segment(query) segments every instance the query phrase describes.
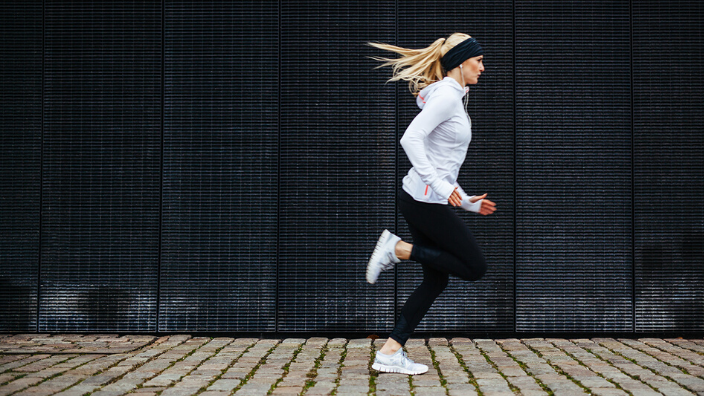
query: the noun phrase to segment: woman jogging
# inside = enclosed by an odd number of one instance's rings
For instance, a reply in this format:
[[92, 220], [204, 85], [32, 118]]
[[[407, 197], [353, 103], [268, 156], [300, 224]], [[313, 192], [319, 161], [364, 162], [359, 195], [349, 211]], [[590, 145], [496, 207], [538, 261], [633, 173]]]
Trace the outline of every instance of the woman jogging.
[[399, 192], [398, 206], [407, 223], [413, 239], [412, 245], [386, 230], [382, 233], [368, 263], [366, 276], [369, 283], [375, 283], [381, 271], [390, 269], [401, 260], [414, 260], [422, 265], [424, 280], [406, 301], [396, 325], [385, 345], [377, 353], [372, 368], [379, 371], [409, 374], [423, 374], [429, 369], [426, 365], [415, 363], [406, 356], [402, 348], [433, 302], [447, 286], [449, 274], [467, 281], [476, 281], [484, 275], [486, 268], [484, 256], [473, 235], [465, 224], [448, 204], [484, 215], [492, 214], [496, 209], [494, 203], [486, 199], [487, 194], [469, 197], [457, 183], [457, 177], [471, 139], [471, 120], [467, 114], [468, 84], [477, 84], [480, 74], [484, 71], [482, 48], [474, 38], [462, 33], [454, 33], [448, 39], [440, 38], [427, 48], [418, 50], [377, 43], [368, 43], [372, 46], [400, 54], [399, 59], [373, 58], [385, 62], [382, 66], [393, 66], [394, 76], [388, 81], [407, 80], [421, 110], [405, 131], [400, 143], [413, 166], [403, 180], [403, 189]]

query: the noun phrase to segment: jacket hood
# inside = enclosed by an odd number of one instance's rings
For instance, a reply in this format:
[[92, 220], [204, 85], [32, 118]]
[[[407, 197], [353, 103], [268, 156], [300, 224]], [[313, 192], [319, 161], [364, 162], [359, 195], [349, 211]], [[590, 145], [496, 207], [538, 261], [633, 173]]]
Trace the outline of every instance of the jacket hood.
[[458, 82], [450, 77], [445, 77], [443, 80], [433, 83], [421, 90], [416, 99], [419, 108], [422, 109], [427, 101], [435, 94], [437, 94], [439, 90], [443, 93], [440, 94], [447, 94], [447, 92], [454, 94], [460, 99], [469, 91], [469, 87], [462, 88]]

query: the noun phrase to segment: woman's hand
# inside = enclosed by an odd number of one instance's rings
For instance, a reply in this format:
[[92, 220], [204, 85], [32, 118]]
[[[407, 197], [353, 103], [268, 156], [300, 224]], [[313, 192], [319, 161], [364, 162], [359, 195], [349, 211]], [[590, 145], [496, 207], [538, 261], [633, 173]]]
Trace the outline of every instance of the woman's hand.
[[483, 199], [479, 213], [483, 215], [487, 215], [491, 214], [496, 211], [496, 204], [493, 202], [484, 198], [488, 195], [486, 193], [481, 196], [476, 196], [472, 198], [470, 198], [470, 202], [473, 203]]
[[458, 191], [458, 187], [455, 187], [454, 191], [452, 193], [448, 199], [448, 203], [451, 205], [456, 207], [461, 206], [462, 197]]

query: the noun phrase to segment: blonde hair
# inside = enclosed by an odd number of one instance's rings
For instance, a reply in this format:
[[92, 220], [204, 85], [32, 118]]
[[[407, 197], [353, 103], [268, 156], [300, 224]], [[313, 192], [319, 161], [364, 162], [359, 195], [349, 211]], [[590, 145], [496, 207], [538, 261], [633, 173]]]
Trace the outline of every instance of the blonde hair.
[[376, 68], [387, 66], [392, 66], [393, 70], [393, 76], [387, 82], [404, 80], [409, 82], [409, 89], [414, 96], [417, 96], [420, 91], [427, 86], [444, 78], [443, 69], [440, 60], [448, 51], [458, 44], [472, 36], [462, 33], [453, 33], [450, 37], [438, 39], [429, 46], [423, 49], [409, 49], [388, 44], [380, 43], [366, 43], [369, 45], [380, 49], [397, 53], [402, 56], [395, 59], [380, 57], [369, 57], [376, 60], [386, 62]]

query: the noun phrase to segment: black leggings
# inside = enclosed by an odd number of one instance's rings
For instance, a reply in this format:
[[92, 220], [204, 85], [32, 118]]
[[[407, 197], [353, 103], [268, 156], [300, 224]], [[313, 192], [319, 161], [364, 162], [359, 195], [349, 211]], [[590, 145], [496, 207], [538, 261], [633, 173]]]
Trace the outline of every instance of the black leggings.
[[410, 258], [422, 265], [424, 277], [422, 282], [410, 296], [404, 306], [398, 321], [390, 337], [403, 346], [434, 301], [446, 287], [448, 282], [448, 275], [453, 275], [467, 281], [477, 281], [485, 274], [487, 266], [484, 256], [473, 235], [466, 225], [449, 205], [426, 203], [416, 201], [401, 188], [399, 195], [398, 206], [407, 223], [413, 239], [413, 246]]

